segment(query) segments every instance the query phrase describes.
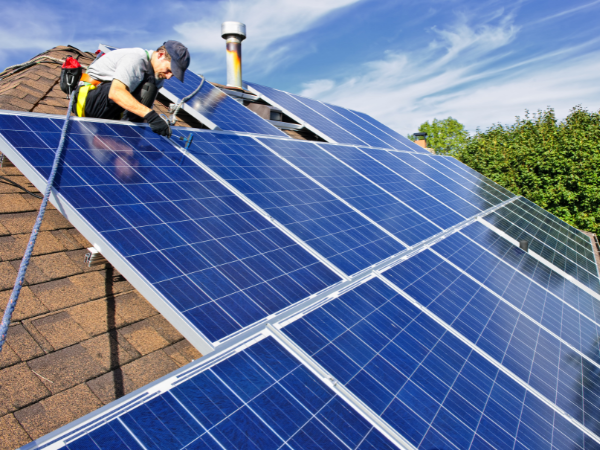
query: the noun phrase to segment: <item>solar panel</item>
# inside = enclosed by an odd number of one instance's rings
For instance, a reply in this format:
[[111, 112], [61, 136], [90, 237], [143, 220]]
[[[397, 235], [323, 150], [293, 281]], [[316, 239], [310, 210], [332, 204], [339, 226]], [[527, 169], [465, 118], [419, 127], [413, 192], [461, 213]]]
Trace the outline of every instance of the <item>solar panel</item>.
[[252, 138], [239, 136], [218, 136], [205, 133], [195, 133], [195, 138], [188, 153], [214, 171], [268, 214], [348, 275], [352, 275], [404, 250], [405, 246], [374, 224], [268, 150]]
[[[394, 138], [402, 144], [409, 149], [414, 151], [418, 153], [429, 153], [428, 151], [417, 145], [404, 136], [371, 117], [365, 113], [353, 110], [350, 110], [351, 113], [369, 123], [378, 129]], [[393, 147], [399, 150], [404, 150], [404, 148]]]
[[[566, 284], [572, 287], [566, 296], [560, 286], [565, 286], [565, 278], [555, 273], [555, 279], [550, 282], [553, 273], [547, 266], [541, 265], [527, 253], [522, 251], [480, 223], [474, 223], [456, 234], [433, 246], [436, 252], [469, 275], [496, 293], [502, 296], [514, 305], [551, 329], [566, 340], [575, 339], [569, 343], [582, 350], [597, 339], [596, 323], [600, 323], [600, 305], [595, 298], [571, 283]], [[560, 320], [556, 321], [553, 315], [562, 318], [571, 317], [571, 326], [560, 327]], [[592, 334], [592, 339], [579, 338], [579, 333], [587, 333], [589, 329]]]
[[[80, 120], [72, 122], [60, 170], [55, 185], [58, 207], [109, 260], [193, 343], [205, 353], [211, 351], [216, 342], [341, 280], [338, 275], [253, 208], [191, 160], [169, 141], [153, 133], [146, 127]], [[23, 116], [0, 115], [0, 131], [8, 143], [1, 151], [9, 156], [38, 188], [42, 188], [49, 173], [59, 140], [61, 120]]]
[[351, 144], [366, 145], [363, 141], [321, 115], [293, 97], [289, 94], [285, 92], [263, 86], [260, 86], [252, 83], [248, 85], [249, 89], [260, 94], [262, 98], [279, 107], [288, 115], [314, 132], [321, 137], [330, 142], [346, 143]]
[[258, 449], [303, 448], [381, 450], [398, 448], [334, 391], [312, 373], [271, 337], [264, 337], [227, 353], [197, 362], [164, 378], [151, 386], [132, 395], [129, 401], [119, 402], [109, 409], [101, 410], [66, 433], [59, 432], [39, 443], [35, 443], [25, 448], [65, 448], [69, 450], [147, 449], [231, 449], [254, 448]]
[[[555, 232], [551, 234], [546, 230], [537, 226], [543, 224], [533, 216], [525, 211], [516, 203], [509, 205], [486, 217], [486, 221], [515, 240], [527, 240], [532, 251], [553, 265], [591, 289], [596, 293], [600, 293], [600, 282], [598, 278], [596, 264], [590, 251], [570, 240], [564, 235]], [[578, 249], [587, 255], [579, 254]], [[537, 223], [529, 222], [529, 218]]]
[[422, 205], [415, 206], [415, 209], [380, 188], [377, 184], [345, 165], [339, 160], [321, 149], [333, 149], [348, 154], [356, 152], [356, 148], [340, 146], [319, 146], [315, 144], [285, 140], [269, 139], [259, 139], [266, 145], [295, 166], [343, 199], [404, 242], [410, 245], [417, 243], [441, 231], [441, 227], [421, 213]]
[[[375, 413], [417, 448], [527, 448], [536, 447], [573, 448], [586, 442], [592, 443], [591, 433], [576, 425], [557, 407], [486, 354], [484, 350], [464, 339], [454, 328], [439, 322], [429, 310], [423, 310], [379, 278], [375, 278], [283, 328], [282, 332], [291, 339], [340, 383], [361, 399]], [[430, 277], [445, 283], [448, 272], [440, 270]], [[401, 276], [402, 266], [397, 267], [394, 275]], [[532, 373], [539, 375], [537, 360]], [[549, 350], [540, 343], [539, 353]], [[417, 301], [426, 297], [418, 292]]]
[[[242, 105], [208, 82], [205, 82], [199, 92], [184, 104], [184, 110], [212, 129], [260, 134], [276, 136], [286, 136], [285, 134], [249, 109]], [[175, 78], [166, 80], [161, 91], [167, 98], [176, 103], [183, 98], [194, 92], [201, 82], [201, 77], [188, 70], [185, 74], [185, 83], [181, 82]]]
[[[582, 274], [591, 256], [580, 234], [484, 178], [472, 173], [450, 158], [399, 151], [175, 128], [173, 142], [156, 135], [145, 126], [76, 118], [72, 123], [53, 199], [58, 208], [196, 347], [211, 355], [31, 445], [58, 448], [313, 448], [596, 448], [600, 443], [599, 384], [600, 296], [581, 281], [566, 275], [566, 260]], [[27, 114], [0, 114], [0, 149], [40, 189], [46, 182], [63, 122], [58, 118]], [[489, 224], [507, 210], [543, 251], [553, 251], [551, 260], [518, 249], [514, 237]], [[185, 152], [176, 142], [191, 132], [194, 141]]]

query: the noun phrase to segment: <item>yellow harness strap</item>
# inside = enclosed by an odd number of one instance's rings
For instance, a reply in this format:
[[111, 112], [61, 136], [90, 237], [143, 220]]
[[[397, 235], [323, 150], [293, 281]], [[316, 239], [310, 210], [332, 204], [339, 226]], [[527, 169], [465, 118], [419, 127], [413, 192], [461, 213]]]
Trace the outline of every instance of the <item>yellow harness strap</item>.
[[76, 112], [78, 117], [85, 117], [85, 107], [89, 91], [96, 89], [97, 86], [87, 83], [85, 85], [80, 87], [77, 100], [76, 108]]

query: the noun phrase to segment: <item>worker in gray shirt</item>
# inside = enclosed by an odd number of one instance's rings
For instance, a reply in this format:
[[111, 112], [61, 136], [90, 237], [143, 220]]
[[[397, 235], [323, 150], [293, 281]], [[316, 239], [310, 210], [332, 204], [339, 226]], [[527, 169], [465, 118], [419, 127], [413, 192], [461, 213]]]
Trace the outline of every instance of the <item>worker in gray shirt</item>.
[[185, 72], [189, 65], [190, 56], [187, 48], [181, 42], [169, 40], [154, 52], [138, 48], [118, 49], [104, 55], [92, 63], [81, 79], [73, 106], [73, 113], [80, 117], [90, 117], [117, 120], [122, 118], [136, 122], [146, 121], [155, 133], [169, 137], [171, 133], [169, 123], [151, 109], [157, 94], [164, 81], [174, 76], [183, 82]]

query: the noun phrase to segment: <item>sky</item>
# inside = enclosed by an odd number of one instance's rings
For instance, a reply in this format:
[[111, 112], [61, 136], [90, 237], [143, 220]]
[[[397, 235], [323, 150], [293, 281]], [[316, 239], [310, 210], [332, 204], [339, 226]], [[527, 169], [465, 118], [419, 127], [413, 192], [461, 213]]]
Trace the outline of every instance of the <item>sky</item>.
[[190, 69], [220, 83], [226, 82], [225, 42], [220, 35], [220, 24], [227, 19], [246, 23], [248, 36], [243, 45], [243, 78], [247, 80], [365, 112], [405, 135], [416, 131], [422, 122], [452, 117], [464, 124], [469, 131], [484, 130], [496, 123], [512, 124], [516, 117], [552, 106], [560, 119], [566, 117], [572, 107], [580, 105], [592, 111], [600, 110], [600, 0], [545, 1], [377, 0], [334, 0], [174, 1], [166, 2], [104, 0], [101, 8], [91, 9], [89, 4], [68, 0], [48, 2], [23, 0], [0, 5], [0, 68], [20, 63], [53, 46], [70, 44], [83, 50], [95, 51], [100, 43], [123, 47], [156, 48], [169, 39], [179, 40], [189, 47], [192, 58]]

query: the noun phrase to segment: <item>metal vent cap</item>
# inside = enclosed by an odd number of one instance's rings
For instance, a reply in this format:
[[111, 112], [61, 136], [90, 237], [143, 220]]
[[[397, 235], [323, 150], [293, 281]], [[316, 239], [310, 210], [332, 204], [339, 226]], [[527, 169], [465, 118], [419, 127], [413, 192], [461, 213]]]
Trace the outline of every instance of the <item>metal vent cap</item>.
[[228, 35], [238, 35], [241, 41], [246, 38], [246, 27], [244, 23], [232, 21], [222, 22], [221, 31], [223, 39]]

